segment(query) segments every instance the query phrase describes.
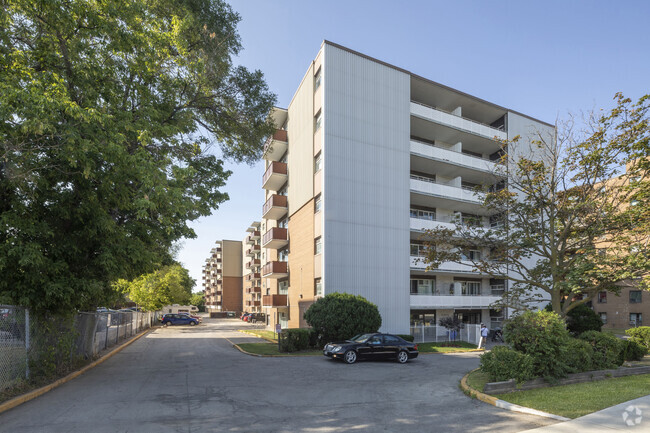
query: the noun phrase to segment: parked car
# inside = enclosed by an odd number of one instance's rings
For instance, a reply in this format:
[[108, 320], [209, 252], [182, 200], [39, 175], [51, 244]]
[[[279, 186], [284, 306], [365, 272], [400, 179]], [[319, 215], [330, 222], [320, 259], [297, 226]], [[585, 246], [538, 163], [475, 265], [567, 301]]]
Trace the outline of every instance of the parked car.
[[194, 326], [199, 324], [198, 320], [186, 314], [167, 313], [163, 316], [162, 321], [162, 325], [166, 326], [177, 325], [187, 325]]
[[177, 313], [180, 315], [185, 315], [195, 319], [199, 321], [200, 324], [202, 321], [202, 317], [197, 315], [186, 313]]
[[396, 360], [400, 363], [405, 363], [410, 359], [417, 358], [419, 353], [417, 345], [407, 341], [395, 335], [380, 333], [368, 333], [355, 336], [348, 340], [340, 342], [333, 342], [326, 344], [322, 353], [326, 356], [335, 359], [340, 359], [349, 364], [352, 364], [361, 359], [392, 359]]
[[249, 323], [266, 322], [266, 317], [265, 313], [253, 313], [249, 316], [248, 321]]
[[253, 313], [243, 313], [241, 319], [242, 320], [246, 322], [248, 322], [252, 314]]

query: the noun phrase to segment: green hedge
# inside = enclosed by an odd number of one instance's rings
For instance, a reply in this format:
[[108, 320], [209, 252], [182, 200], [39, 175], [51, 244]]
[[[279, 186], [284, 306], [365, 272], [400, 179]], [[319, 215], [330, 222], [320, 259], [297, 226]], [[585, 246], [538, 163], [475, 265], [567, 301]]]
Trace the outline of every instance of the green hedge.
[[642, 327], [632, 328], [625, 331], [628, 336], [629, 336], [631, 340], [639, 344], [649, 350], [650, 350], [650, 326], [644, 326]]
[[593, 360], [593, 369], [598, 370], [616, 368], [622, 364], [621, 353], [623, 350], [623, 340], [610, 333], [593, 331], [589, 331], [580, 335], [580, 339], [587, 341], [592, 346], [594, 353]]
[[648, 349], [635, 341], [631, 340], [623, 340], [623, 348], [621, 352], [619, 361], [622, 363], [624, 361], [639, 361], [648, 353]]
[[487, 352], [480, 356], [480, 370], [488, 375], [490, 381], [505, 381], [510, 379], [514, 379], [519, 383], [536, 377], [533, 357], [530, 356], [504, 346], [496, 346], [489, 352]]
[[400, 337], [405, 340], [409, 342], [414, 342], [414, 336], [412, 335], [401, 334], [397, 334], [398, 337]]
[[592, 346], [587, 341], [575, 338], [571, 338], [567, 344], [565, 361], [571, 373], [578, 373], [593, 370], [593, 363], [594, 351]]
[[311, 345], [313, 331], [310, 329], [284, 329], [278, 336], [279, 352], [294, 352], [309, 349]]

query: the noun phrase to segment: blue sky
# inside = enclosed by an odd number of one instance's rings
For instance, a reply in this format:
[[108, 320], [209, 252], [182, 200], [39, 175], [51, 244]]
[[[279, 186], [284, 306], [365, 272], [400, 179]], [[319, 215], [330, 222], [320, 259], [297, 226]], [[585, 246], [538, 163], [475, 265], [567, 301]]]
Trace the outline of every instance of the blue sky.
[[[231, 0], [230, 5], [243, 17], [238, 27], [244, 49], [236, 61], [251, 69], [262, 69], [271, 90], [278, 95], [278, 106], [287, 107], [308, 66], [317, 53], [323, 40], [329, 40], [440, 83], [550, 123], [571, 113], [611, 107], [614, 94], [619, 91], [634, 99], [650, 92], [650, 2], [646, 1], [457, 1], [405, 1], [329, 0], [325, 2], [266, 0]], [[216, 239], [243, 239], [249, 223], [260, 219], [263, 200], [261, 185], [263, 164], [253, 166], [228, 164], [233, 173], [224, 189], [231, 198], [212, 214], [191, 224], [199, 237], [184, 242], [178, 258], [197, 281], [196, 291], [201, 289], [201, 267]]]

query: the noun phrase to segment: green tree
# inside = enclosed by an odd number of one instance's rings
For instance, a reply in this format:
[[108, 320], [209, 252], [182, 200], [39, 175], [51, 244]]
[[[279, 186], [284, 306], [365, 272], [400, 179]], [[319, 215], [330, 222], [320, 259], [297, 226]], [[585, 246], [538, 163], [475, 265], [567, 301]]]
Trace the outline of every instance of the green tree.
[[253, 162], [261, 155], [264, 138], [274, 129], [267, 116], [275, 101], [260, 72], [233, 65], [232, 59], [242, 48], [236, 27], [240, 17], [222, 0], [47, 1], [4, 0], [0, 9], [0, 272], [1, 300], [53, 313], [76, 308], [92, 308], [109, 302], [112, 281], [131, 279], [171, 263], [170, 248], [175, 240], [196, 235], [187, 223], [212, 212], [229, 197], [221, 190], [230, 174], [215, 153], [238, 162]]
[[[566, 320], [567, 329], [573, 336], [577, 336], [587, 331], [601, 331], [603, 323], [599, 315], [586, 305], [582, 304], [575, 307], [567, 313]], [[552, 311], [551, 305], [549, 304], [545, 307], [545, 311]]]
[[321, 343], [348, 339], [357, 334], [376, 332], [380, 328], [382, 320], [377, 306], [359, 295], [335, 292], [327, 295], [313, 303], [304, 314], [304, 319], [317, 333]]
[[129, 299], [137, 304], [146, 311], [159, 311], [163, 306], [175, 304], [187, 305], [192, 299], [192, 289], [196, 282], [189, 276], [189, 272], [177, 263], [163, 268], [155, 272], [143, 275], [130, 282], [123, 280], [119, 280], [116, 284], [116, 288], [123, 291], [127, 294]]
[[[648, 110], [650, 100], [646, 95], [636, 103], [617, 95], [617, 106], [609, 113], [590, 116], [583, 131], [578, 131], [573, 121], [560, 126], [554, 136], [539, 133], [530, 145], [522, 142], [520, 136], [502, 144], [503, 155], [495, 171], [492, 184], [484, 186], [476, 191], [493, 223], [488, 229], [478, 220], [458, 220], [455, 228], [429, 230], [424, 236], [428, 249], [427, 264], [432, 269], [444, 262], [469, 263], [474, 270], [492, 277], [509, 279], [510, 286], [496, 308], [508, 307], [523, 310], [544, 300], [550, 300], [552, 310], [564, 317], [574, 308], [589, 301], [600, 291], [621, 292], [616, 282], [641, 279], [650, 269], [650, 166], [645, 159], [639, 163], [639, 158], [648, 156]], [[467, 255], [466, 250], [483, 250], [482, 255]]]
[[189, 303], [190, 305], [194, 305], [198, 308], [200, 312], [204, 312], [205, 310], [205, 299], [203, 291], [198, 293], [192, 293]]

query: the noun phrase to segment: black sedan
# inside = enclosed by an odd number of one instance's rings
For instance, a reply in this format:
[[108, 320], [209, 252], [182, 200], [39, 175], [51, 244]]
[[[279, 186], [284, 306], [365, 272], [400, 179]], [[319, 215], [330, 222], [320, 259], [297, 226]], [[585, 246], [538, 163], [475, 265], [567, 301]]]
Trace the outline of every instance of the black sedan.
[[394, 359], [401, 363], [406, 363], [409, 359], [413, 359], [417, 357], [419, 352], [416, 344], [408, 342], [400, 337], [394, 335], [381, 333], [370, 333], [368, 334], [361, 334], [342, 342], [336, 342], [328, 343], [324, 348], [323, 354], [328, 357], [336, 359], [340, 359], [349, 364], [353, 364], [359, 359]]

